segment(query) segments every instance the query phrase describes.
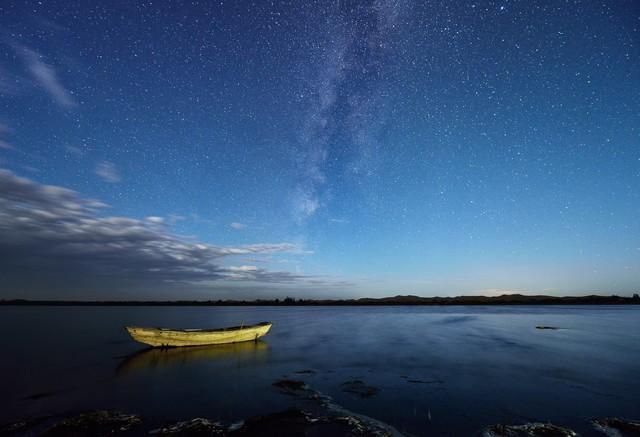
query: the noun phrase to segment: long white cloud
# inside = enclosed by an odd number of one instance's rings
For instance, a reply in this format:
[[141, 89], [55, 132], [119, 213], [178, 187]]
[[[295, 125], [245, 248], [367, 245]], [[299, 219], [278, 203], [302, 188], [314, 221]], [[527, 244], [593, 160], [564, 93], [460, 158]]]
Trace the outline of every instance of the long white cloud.
[[240, 255], [259, 255], [288, 252], [300, 254], [300, 247], [289, 243], [265, 243], [235, 246], [220, 246], [185, 239], [170, 233], [157, 218], [140, 220], [135, 218], [101, 215], [108, 208], [104, 203], [82, 197], [79, 193], [62, 187], [40, 184], [30, 179], [20, 177], [7, 170], [0, 169], [0, 279], [0, 294], [11, 292], [21, 285], [41, 276], [40, 287], [46, 287], [46, 276], [53, 276], [64, 282], [61, 272], [70, 275], [68, 281], [73, 282], [73, 274], [90, 285], [105, 281], [109, 283], [132, 283], [150, 288], [168, 283], [192, 284], [220, 280], [272, 283], [310, 282], [312, 278], [288, 272], [270, 271], [262, 268], [224, 267], [223, 258]]

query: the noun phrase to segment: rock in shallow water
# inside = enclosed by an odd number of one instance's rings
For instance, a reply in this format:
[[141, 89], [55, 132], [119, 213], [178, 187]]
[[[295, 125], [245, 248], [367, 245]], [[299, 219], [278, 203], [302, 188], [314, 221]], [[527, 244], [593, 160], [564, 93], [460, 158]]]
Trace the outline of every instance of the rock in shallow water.
[[375, 387], [368, 385], [361, 380], [354, 380], [350, 381], [347, 381], [342, 384], [343, 388], [343, 391], [358, 395], [362, 398], [366, 398], [374, 396], [378, 393], [379, 389]]
[[634, 421], [626, 420], [613, 417], [615, 418], [604, 418], [592, 420], [592, 423], [596, 429], [610, 437], [640, 437], [640, 421]]
[[284, 392], [290, 393], [296, 393], [299, 391], [306, 390], [307, 386], [304, 381], [287, 379], [283, 379], [275, 382], [272, 385], [278, 388]]
[[575, 432], [569, 429], [560, 427], [552, 424], [534, 423], [529, 423], [522, 425], [505, 425], [499, 424], [488, 427], [483, 433], [483, 437], [574, 437], [578, 435]]
[[224, 426], [217, 422], [212, 422], [203, 418], [196, 418], [191, 420], [180, 422], [151, 431], [149, 434], [159, 436], [222, 436], [226, 435]]
[[[293, 396], [299, 400], [312, 401], [307, 406], [315, 405], [312, 409], [315, 413], [303, 413], [314, 421], [318, 421], [323, 426], [322, 433], [318, 434], [312, 427], [313, 434], [291, 434], [294, 435], [325, 435], [348, 436], [402, 436], [402, 434], [389, 425], [364, 415], [355, 413], [333, 402], [331, 397], [314, 390], [302, 381], [292, 380], [280, 380], [272, 384], [286, 394]], [[361, 380], [355, 380], [348, 383], [356, 382], [356, 389], [373, 390], [377, 392], [376, 388], [365, 385]], [[359, 387], [360, 383], [364, 387]], [[348, 423], [349, 427], [345, 428]]]

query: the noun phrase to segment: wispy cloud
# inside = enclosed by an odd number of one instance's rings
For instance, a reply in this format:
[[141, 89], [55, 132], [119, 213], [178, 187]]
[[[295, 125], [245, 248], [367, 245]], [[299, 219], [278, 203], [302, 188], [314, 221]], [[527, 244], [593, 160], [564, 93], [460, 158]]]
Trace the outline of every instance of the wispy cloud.
[[14, 150], [16, 148], [12, 144], [4, 140], [0, 139], [0, 149], [10, 150]]
[[47, 19], [43, 17], [35, 17], [35, 20], [38, 25], [44, 29], [55, 32], [62, 32], [67, 31], [69, 30], [65, 27], [51, 20]]
[[85, 156], [87, 152], [82, 148], [77, 146], [71, 145], [65, 145], [65, 150], [71, 154], [77, 156], [77, 157], [81, 157]]
[[14, 45], [15, 50], [21, 57], [28, 71], [32, 77], [50, 96], [62, 109], [70, 109], [77, 106], [77, 102], [70, 91], [66, 89], [58, 77], [55, 68], [45, 62], [42, 55], [36, 51], [23, 45]]
[[0, 94], [9, 95], [15, 95], [19, 93], [19, 88], [21, 88], [17, 85], [19, 82], [19, 78], [15, 74], [8, 71], [1, 66], [0, 67]]
[[276, 272], [261, 268], [248, 266], [224, 267], [222, 259], [238, 255], [259, 256], [280, 253], [299, 253], [301, 249], [294, 244], [286, 243], [221, 246], [184, 239], [170, 233], [164, 226], [165, 221], [162, 217], [151, 216], [141, 220], [124, 217], [101, 216], [107, 207], [104, 203], [82, 197], [76, 192], [57, 186], [43, 185], [0, 168], [0, 278], [0, 295], [24, 289], [48, 290], [56, 285], [63, 289], [83, 286], [87, 294], [110, 287], [133, 287], [153, 290], [159, 287], [194, 284], [224, 280], [275, 283], [287, 283], [296, 282], [312, 284], [321, 279], [285, 272]]
[[5, 124], [0, 122], [0, 149], [10, 150], [14, 150], [15, 146], [6, 140], [1, 137], [4, 136], [12, 132], [12, 130], [9, 126]]
[[495, 296], [515, 294], [532, 294], [529, 290], [525, 289], [503, 288], [486, 288], [484, 289], [480, 289], [471, 291], [471, 294], [487, 296]]
[[186, 219], [186, 217], [182, 215], [176, 214], [169, 214], [168, 218], [167, 219], [168, 224], [172, 226], [181, 221], [187, 220]]
[[108, 161], [100, 161], [96, 167], [95, 172], [103, 181], [111, 183], [116, 183], [121, 182], [122, 179], [115, 165]]
[[210, 226], [214, 226], [217, 224], [214, 220], [204, 217], [197, 213], [192, 213], [187, 217], [195, 223], [199, 224], [200, 225]]
[[251, 265], [244, 265], [240, 266], [231, 266], [227, 268], [227, 275], [229, 279], [236, 280], [248, 281], [266, 283], [285, 283], [305, 281], [309, 282], [314, 281], [314, 279], [288, 272], [271, 271]]
[[242, 223], [236, 222], [232, 222], [229, 226], [234, 229], [237, 230], [243, 230], [247, 228], [247, 225]]
[[145, 220], [146, 222], [151, 224], [154, 225], [162, 225], [165, 223], [165, 219], [163, 217], [155, 216], [149, 216], [145, 218]]

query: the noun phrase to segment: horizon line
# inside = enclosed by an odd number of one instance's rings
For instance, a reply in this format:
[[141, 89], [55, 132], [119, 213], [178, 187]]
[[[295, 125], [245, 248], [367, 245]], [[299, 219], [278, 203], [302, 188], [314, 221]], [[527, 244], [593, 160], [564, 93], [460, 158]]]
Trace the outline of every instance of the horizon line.
[[640, 303], [640, 297], [636, 292], [628, 296], [613, 294], [607, 295], [597, 294], [569, 296], [537, 295], [526, 295], [517, 293], [492, 296], [479, 295], [433, 296], [402, 295], [379, 297], [367, 297], [340, 299], [306, 299], [293, 297], [262, 299], [206, 299], [202, 300], [186, 299], [160, 300], [92, 300], [70, 299], [0, 299], [0, 305], [106, 305], [194, 305], [214, 306], [219, 305], [249, 305], [253, 304], [269, 306], [298, 305], [413, 305], [450, 305], [517, 304], [591, 304]]

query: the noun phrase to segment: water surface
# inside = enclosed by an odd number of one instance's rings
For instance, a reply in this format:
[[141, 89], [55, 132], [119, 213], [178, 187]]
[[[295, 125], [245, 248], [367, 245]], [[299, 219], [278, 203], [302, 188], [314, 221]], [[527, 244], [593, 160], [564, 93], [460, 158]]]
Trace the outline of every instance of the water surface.
[[[594, 435], [586, 420], [609, 415], [640, 419], [640, 306], [545, 307], [541, 306], [489, 307], [390, 307], [0, 307], [1, 345], [4, 359], [0, 360], [0, 421], [46, 414], [61, 414], [94, 408], [112, 408], [140, 414], [158, 422], [200, 417], [231, 421], [285, 409], [296, 401], [272, 387], [273, 381], [285, 377], [301, 379], [350, 410], [387, 422], [401, 431], [419, 435], [471, 435], [487, 425], [500, 422], [551, 421], [588, 435]], [[129, 324], [180, 328], [213, 327], [268, 321], [275, 325], [263, 342], [217, 348], [200, 348], [192, 350], [144, 351], [145, 347], [130, 340], [122, 327]], [[344, 391], [344, 382], [357, 379], [379, 389], [377, 395], [366, 398]], [[538, 325], [557, 326], [560, 330], [537, 330]]]

